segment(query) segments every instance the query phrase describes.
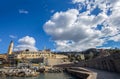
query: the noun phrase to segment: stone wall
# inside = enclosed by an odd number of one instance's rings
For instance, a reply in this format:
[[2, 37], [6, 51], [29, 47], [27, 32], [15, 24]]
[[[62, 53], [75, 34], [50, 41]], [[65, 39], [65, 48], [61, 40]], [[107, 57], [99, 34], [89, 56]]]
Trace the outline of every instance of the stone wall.
[[59, 58], [49, 58], [48, 60], [47, 58], [46, 65], [50, 66], [59, 65], [57, 64], [62, 64], [63, 63], [63, 59]]
[[115, 72], [119, 72], [120, 74], [120, 53], [117, 53], [106, 57], [98, 58], [86, 61], [83, 61], [77, 64], [78, 66], [89, 67], [103, 70], [108, 71]]

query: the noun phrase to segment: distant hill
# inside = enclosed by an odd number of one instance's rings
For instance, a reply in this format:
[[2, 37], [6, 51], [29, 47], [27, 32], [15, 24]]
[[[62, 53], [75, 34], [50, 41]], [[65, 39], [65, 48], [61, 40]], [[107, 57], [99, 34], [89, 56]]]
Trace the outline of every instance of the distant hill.
[[57, 52], [55, 53], [62, 54], [76, 54], [80, 53], [85, 54], [89, 54], [90, 52], [97, 53], [97, 54], [100, 53], [100, 50], [95, 48], [92, 48], [88, 49], [84, 51], [78, 51], [80, 52], [76, 51], [64, 52]]
[[84, 51], [83, 50], [83, 54], [89, 54], [91, 52], [99, 54], [100, 52], [100, 50], [95, 48], [91, 48], [89, 49], [88, 49]]

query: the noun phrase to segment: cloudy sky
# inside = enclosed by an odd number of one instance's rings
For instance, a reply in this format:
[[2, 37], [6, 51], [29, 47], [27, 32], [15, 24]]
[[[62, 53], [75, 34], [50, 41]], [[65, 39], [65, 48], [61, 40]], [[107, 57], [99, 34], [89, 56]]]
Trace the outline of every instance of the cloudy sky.
[[114, 47], [120, 48], [120, 0], [0, 0], [0, 53], [6, 53], [10, 42], [12, 39], [14, 42], [14, 50], [16, 51], [28, 49], [35, 51], [38, 50], [42, 50], [46, 45], [46, 47], [52, 49], [50, 50], [63, 51], [79, 51], [91, 48], [116, 48]]

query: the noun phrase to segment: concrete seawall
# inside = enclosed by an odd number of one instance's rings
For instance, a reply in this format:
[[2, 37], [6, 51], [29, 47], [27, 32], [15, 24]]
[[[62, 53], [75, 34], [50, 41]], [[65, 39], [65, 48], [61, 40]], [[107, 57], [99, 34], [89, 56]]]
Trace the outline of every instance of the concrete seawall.
[[91, 71], [84, 68], [78, 67], [70, 67], [72, 68], [67, 68], [66, 71], [72, 75], [77, 77], [81, 79], [96, 79], [97, 77], [97, 73]]

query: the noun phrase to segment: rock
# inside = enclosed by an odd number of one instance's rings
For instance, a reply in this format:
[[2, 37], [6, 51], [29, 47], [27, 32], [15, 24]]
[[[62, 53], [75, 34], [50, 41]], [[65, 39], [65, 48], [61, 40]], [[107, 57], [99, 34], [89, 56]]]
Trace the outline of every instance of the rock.
[[17, 76], [20, 77], [25, 77], [26, 76], [25, 72], [21, 71], [22, 72], [19, 72]]
[[1, 71], [0, 72], [0, 76], [2, 79], [6, 77], [5, 72]]
[[[23, 77], [27, 77], [38, 76], [40, 74], [34, 71], [35, 70], [27, 69], [10, 69], [6, 70], [8, 69], [4, 69], [0, 71], [0, 77], [3, 76], [10, 76]], [[2, 77], [2, 79], [3, 79], [3, 78]]]

